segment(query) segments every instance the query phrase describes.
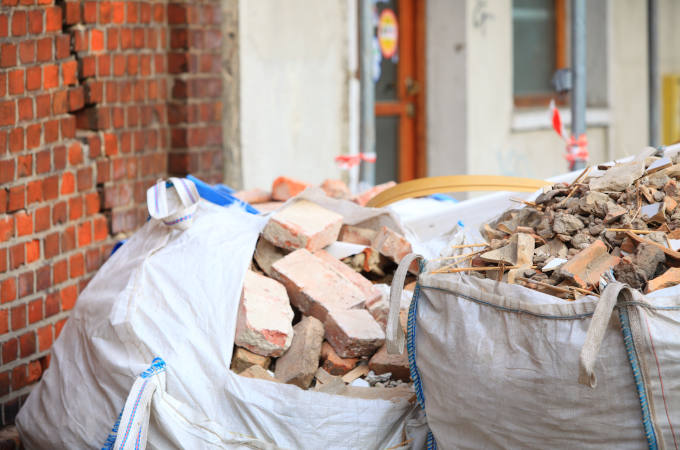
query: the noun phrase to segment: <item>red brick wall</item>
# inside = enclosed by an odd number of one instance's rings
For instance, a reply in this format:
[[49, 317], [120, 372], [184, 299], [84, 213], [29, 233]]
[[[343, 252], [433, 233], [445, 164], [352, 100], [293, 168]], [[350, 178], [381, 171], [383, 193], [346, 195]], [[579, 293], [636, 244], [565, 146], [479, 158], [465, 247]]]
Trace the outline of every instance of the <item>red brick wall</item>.
[[159, 177], [190, 172], [210, 181], [221, 180], [221, 107], [219, 1], [199, 0], [183, 3], [160, 1], [0, 0], [0, 345], [1, 349], [0, 386], [1, 424], [11, 424], [22, 401], [49, 364], [49, 349], [61, 330], [82, 289], [105, 260], [117, 238], [138, 228], [146, 218], [145, 189]]

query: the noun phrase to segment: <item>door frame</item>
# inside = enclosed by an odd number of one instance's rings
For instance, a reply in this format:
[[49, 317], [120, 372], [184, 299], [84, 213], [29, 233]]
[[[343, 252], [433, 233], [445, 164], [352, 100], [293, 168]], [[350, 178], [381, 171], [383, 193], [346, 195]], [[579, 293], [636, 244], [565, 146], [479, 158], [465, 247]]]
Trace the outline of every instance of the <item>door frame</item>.
[[[375, 102], [375, 116], [399, 116], [399, 137], [397, 181], [401, 182], [426, 176], [427, 169], [426, 146], [426, 57], [425, 29], [426, 0], [398, 0], [399, 22], [398, 44], [399, 52], [399, 62], [397, 74], [397, 93], [399, 101]], [[414, 95], [408, 97], [406, 82], [408, 76], [419, 85], [418, 92]], [[413, 117], [409, 116], [409, 102], [413, 107]], [[411, 17], [413, 20], [401, 20], [402, 17]], [[403, 38], [412, 35], [412, 40], [408, 41]]]

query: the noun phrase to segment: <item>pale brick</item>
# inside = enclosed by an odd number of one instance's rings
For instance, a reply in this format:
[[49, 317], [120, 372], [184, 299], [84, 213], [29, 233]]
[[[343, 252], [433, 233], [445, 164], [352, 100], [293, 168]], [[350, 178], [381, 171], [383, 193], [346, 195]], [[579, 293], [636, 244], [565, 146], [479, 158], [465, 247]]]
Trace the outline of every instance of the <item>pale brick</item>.
[[368, 311], [362, 309], [346, 310], [339, 310], [335, 309], [330, 311], [325, 322], [326, 334], [326, 339], [340, 357], [347, 358], [366, 356], [370, 356], [385, 343], [385, 335], [382, 329]]
[[272, 199], [280, 201], [286, 201], [302, 192], [310, 185], [302, 181], [282, 176], [274, 180], [272, 187]]
[[387, 352], [387, 346], [382, 346], [369, 361], [369, 368], [378, 375], [390, 372], [393, 379], [399, 379], [405, 381], [410, 381], [410, 372], [407, 349], [405, 348], [401, 355], [392, 355]]
[[290, 346], [293, 335], [292, 322], [294, 314], [291, 308], [285, 287], [276, 281], [249, 270], [245, 276], [236, 328], [235, 344], [263, 356], [279, 356]]
[[375, 230], [348, 225], [343, 225], [338, 238], [339, 241], [363, 245], [370, 246], [377, 233]]
[[254, 365], [249, 367], [243, 371], [238, 374], [244, 377], [258, 379], [275, 382], [279, 382], [281, 381], [271, 375], [268, 371], [258, 365]]
[[289, 384], [294, 384], [304, 389], [308, 388], [312, 381], [319, 366], [319, 361], [324, 333], [324, 326], [320, 321], [313, 317], [306, 316], [294, 328], [294, 336], [293, 341], [289, 349], [277, 360], [276, 365], [275, 375], [277, 379]]
[[366, 296], [362, 290], [336, 270], [332, 268], [323, 260], [304, 249], [299, 249], [289, 254], [272, 265], [273, 276], [286, 287], [292, 305], [299, 309], [303, 314], [313, 316], [324, 322], [330, 309], [347, 309], [364, 307]]
[[271, 202], [260, 203], [255, 206], [255, 208], [262, 214], [264, 214], [272, 212], [277, 210], [283, 206], [285, 202], [277, 201], [273, 201]]
[[358, 363], [358, 358], [343, 358], [339, 356], [328, 342], [324, 342], [321, 351], [322, 368], [331, 375], [340, 376], [344, 375], [353, 369]]
[[264, 369], [268, 369], [271, 362], [271, 358], [253, 353], [245, 349], [237, 347], [232, 357], [231, 370], [237, 373], [240, 373], [251, 366], [256, 365], [261, 367]]
[[256, 189], [238, 191], [233, 194], [233, 196], [241, 200], [251, 204], [258, 204], [272, 201], [270, 193], [258, 188], [254, 188]]
[[334, 179], [326, 179], [320, 186], [329, 197], [341, 199], [348, 199], [351, 197], [351, 193], [348, 187], [342, 180]]
[[[390, 286], [383, 284], [377, 284], [373, 286], [381, 293], [380, 297], [376, 298], [372, 301], [366, 302], [366, 308], [374, 318], [381, 326], [385, 331], [389, 310], [389, 306]], [[400, 311], [408, 311], [413, 295], [413, 291], [404, 289], [401, 294], [400, 305]]]
[[339, 275], [348, 280], [358, 288], [364, 296], [366, 304], [372, 303], [379, 300], [382, 296], [381, 291], [372, 283], [366, 278], [324, 250], [318, 250], [312, 254], [327, 264], [330, 269], [338, 273]]
[[264, 237], [276, 246], [290, 250], [305, 248], [311, 251], [320, 249], [336, 241], [342, 224], [342, 216], [307, 200], [301, 200], [287, 206], [273, 214], [262, 233]]
[[371, 245], [383, 255], [398, 263], [407, 255], [412, 252], [411, 244], [400, 234], [388, 228], [383, 226], [378, 232], [373, 240]]

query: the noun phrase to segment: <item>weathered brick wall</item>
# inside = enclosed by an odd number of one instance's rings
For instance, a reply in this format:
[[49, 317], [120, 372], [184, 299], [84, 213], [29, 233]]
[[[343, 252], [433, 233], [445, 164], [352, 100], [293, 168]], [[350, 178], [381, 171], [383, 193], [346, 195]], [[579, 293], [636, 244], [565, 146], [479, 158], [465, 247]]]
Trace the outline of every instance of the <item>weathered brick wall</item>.
[[122, 235], [133, 231], [146, 220], [145, 189], [161, 176], [191, 173], [210, 181], [221, 180], [221, 106], [219, 0], [196, 0], [189, 2], [146, 1], [0, 0], [0, 345], [1, 349], [0, 386], [1, 424], [11, 424], [23, 400], [49, 364], [49, 349], [61, 330], [79, 294], [110, 253], [112, 244]]

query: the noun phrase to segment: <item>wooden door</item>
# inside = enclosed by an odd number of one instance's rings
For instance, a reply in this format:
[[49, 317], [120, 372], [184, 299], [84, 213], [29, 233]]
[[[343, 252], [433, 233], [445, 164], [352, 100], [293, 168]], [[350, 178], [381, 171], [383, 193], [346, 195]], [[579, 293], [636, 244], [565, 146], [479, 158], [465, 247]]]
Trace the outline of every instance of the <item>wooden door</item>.
[[376, 183], [381, 183], [391, 180], [404, 181], [425, 176], [425, 61], [424, 28], [425, 0], [374, 0], [376, 21], [375, 36], [375, 63], [374, 67], [375, 95], [375, 120], [377, 161], [376, 166]]

